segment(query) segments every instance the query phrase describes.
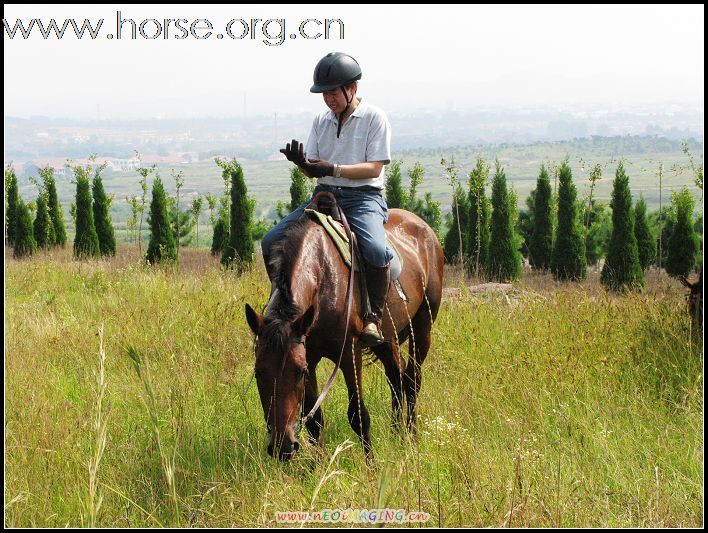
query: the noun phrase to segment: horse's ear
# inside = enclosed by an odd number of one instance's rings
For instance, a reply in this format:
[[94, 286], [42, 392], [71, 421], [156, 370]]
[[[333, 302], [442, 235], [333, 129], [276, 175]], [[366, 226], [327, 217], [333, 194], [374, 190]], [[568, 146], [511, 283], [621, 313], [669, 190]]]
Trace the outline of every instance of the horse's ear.
[[259, 335], [264, 323], [264, 318], [252, 309], [249, 304], [245, 305], [246, 318], [249, 325], [251, 329], [257, 336]]
[[300, 319], [297, 320], [294, 325], [295, 329], [299, 335], [306, 335], [311, 327], [314, 320], [315, 310], [314, 306], [311, 305]]

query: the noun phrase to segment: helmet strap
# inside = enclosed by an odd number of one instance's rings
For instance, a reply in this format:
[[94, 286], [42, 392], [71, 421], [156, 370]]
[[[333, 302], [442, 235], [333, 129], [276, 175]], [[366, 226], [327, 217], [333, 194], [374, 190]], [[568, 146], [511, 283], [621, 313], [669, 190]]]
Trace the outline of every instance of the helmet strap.
[[337, 138], [341, 137], [340, 136], [342, 125], [342, 121], [344, 116], [350, 107], [352, 99], [349, 96], [347, 91], [343, 85], [340, 88], [344, 94], [347, 105], [343, 111], [339, 115], [338, 123]]

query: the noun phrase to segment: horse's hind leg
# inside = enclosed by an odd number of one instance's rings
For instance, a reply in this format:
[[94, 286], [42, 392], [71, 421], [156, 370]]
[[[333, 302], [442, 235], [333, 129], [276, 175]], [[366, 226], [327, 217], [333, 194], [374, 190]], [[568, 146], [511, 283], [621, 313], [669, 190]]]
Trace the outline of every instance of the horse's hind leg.
[[414, 435], [417, 433], [416, 404], [417, 395], [420, 390], [422, 377], [422, 365], [428, 353], [431, 342], [431, 336], [432, 320], [430, 312], [425, 302], [412, 319], [413, 333], [408, 339], [409, 347], [409, 357], [405, 372], [404, 384], [407, 406], [407, 427]]
[[373, 348], [374, 352], [383, 365], [385, 370], [385, 374], [391, 391], [392, 403], [392, 424], [394, 428], [398, 430], [402, 428], [402, 408], [404, 399], [403, 384], [403, 377], [405, 370], [405, 365], [400, 356], [398, 343], [394, 340], [388, 341]]
[[353, 430], [359, 437], [362, 443], [368, 461], [374, 458], [371, 451], [370, 430], [370, 416], [363, 399], [362, 378], [362, 369], [361, 350], [355, 347], [351, 358], [344, 355], [340, 368], [345, 379], [348, 391], [349, 404], [348, 409], [348, 419]]

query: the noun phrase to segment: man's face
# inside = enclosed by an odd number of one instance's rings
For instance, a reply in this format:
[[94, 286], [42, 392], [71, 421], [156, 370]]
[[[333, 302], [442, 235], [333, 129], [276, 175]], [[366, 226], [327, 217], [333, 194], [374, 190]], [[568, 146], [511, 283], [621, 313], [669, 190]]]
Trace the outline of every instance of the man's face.
[[[347, 101], [341, 88], [337, 88], [332, 90], [323, 92], [323, 98], [326, 105], [337, 115], [343, 111], [347, 105]], [[350, 86], [349, 88], [345, 88], [348, 94], [350, 99], [353, 98], [354, 92], [354, 86]]]

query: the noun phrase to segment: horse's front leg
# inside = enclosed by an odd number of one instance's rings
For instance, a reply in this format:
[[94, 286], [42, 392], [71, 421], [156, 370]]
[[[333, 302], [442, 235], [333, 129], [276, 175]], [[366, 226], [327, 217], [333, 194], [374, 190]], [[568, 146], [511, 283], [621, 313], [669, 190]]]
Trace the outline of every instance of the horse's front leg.
[[[309, 368], [305, 389], [305, 395], [303, 403], [303, 416], [307, 416], [317, 401], [319, 394], [316, 373], [317, 362]], [[321, 407], [318, 407], [312, 418], [305, 423], [311, 442], [318, 445], [323, 446], [323, 438], [322, 434], [323, 424], [323, 415]]]
[[362, 443], [368, 462], [373, 461], [373, 455], [371, 450], [370, 431], [370, 417], [367, 409], [364, 403], [362, 384], [362, 361], [360, 348], [354, 347], [350, 358], [344, 353], [341, 369], [347, 385], [349, 402], [348, 409], [348, 417], [351, 427], [359, 437]]

